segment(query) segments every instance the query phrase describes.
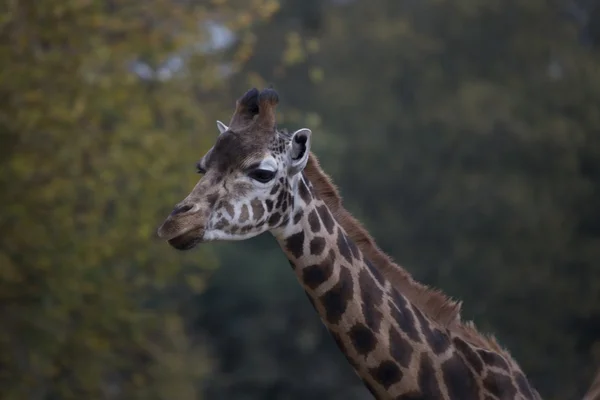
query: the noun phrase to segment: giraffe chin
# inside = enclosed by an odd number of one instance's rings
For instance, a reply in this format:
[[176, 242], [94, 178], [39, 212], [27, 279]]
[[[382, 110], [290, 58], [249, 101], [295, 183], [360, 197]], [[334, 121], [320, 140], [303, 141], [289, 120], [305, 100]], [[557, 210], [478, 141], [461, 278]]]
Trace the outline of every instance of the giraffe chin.
[[183, 234], [170, 239], [168, 241], [169, 244], [176, 249], [182, 251], [189, 250], [195, 247], [199, 244], [203, 242], [204, 230], [203, 228], [199, 228], [188, 231]]

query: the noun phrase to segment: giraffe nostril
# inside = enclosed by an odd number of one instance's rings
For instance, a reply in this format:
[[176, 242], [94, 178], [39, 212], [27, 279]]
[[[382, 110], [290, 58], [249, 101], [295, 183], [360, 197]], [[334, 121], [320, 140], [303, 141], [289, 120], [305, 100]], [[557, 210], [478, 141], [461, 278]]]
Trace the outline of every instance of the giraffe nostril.
[[187, 204], [188, 205], [183, 205], [175, 208], [171, 213], [171, 215], [183, 214], [193, 209], [193, 205]]

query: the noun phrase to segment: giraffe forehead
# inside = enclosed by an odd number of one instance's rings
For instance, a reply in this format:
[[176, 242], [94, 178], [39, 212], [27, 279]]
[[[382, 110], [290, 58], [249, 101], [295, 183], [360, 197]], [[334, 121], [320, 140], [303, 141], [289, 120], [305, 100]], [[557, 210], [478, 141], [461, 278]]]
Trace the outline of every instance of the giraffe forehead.
[[256, 162], [263, 158], [268, 148], [268, 142], [261, 137], [253, 139], [252, 137], [229, 131], [219, 136], [215, 145], [210, 153], [210, 158], [208, 162], [217, 166], [220, 171], [225, 171], [230, 168], [242, 167], [250, 163]]
[[286, 139], [275, 133], [266, 135], [264, 131], [259, 134], [254, 134], [250, 132], [240, 133], [228, 131], [219, 136], [216, 143], [211, 152], [209, 163], [213, 163], [217, 165], [219, 170], [224, 172], [230, 168], [245, 168], [258, 163], [266, 169], [277, 170], [277, 163], [282, 161], [282, 156], [286, 148]]

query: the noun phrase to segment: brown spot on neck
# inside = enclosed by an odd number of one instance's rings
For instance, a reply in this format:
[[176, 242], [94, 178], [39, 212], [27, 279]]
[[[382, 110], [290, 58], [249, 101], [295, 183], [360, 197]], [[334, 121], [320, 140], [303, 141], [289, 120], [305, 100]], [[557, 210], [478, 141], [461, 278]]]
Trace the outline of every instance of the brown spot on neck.
[[346, 310], [353, 296], [353, 290], [354, 290], [352, 277], [348, 269], [343, 267], [340, 269], [338, 282], [328, 291], [319, 298], [326, 312], [325, 316], [328, 323], [332, 325], [338, 324]]
[[333, 250], [330, 250], [327, 257], [320, 263], [314, 265], [310, 265], [302, 269], [302, 280], [304, 285], [311, 289], [315, 289], [327, 281], [331, 276], [333, 272], [333, 263], [335, 258], [335, 254]]
[[387, 389], [394, 384], [400, 382], [403, 376], [402, 372], [396, 363], [390, 360], [382, 362], [379, 366], [371, 369], [370, 372], [373, 378], [386, 389]]

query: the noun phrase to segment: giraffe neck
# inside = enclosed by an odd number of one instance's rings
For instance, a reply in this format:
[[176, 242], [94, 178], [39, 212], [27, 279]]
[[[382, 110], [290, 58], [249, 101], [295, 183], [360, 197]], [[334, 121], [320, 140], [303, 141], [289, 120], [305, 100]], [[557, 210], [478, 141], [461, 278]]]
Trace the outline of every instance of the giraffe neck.
[[[303, 177], [298, 184], [297, 196], [294, 200], [294, 209], [287, 225], [272, 231], [289, 260], [308, 297], [338, 346], [361, 379], [377, 399], [421, 398], [426, 399], [483, 399], [491, 393], [499, 393], [502, 398], [517, 398], [519, 384], [512, 372], [519, 372], [519, 378], [525, 379], [519, 371], [511, 371], [511, 367], [501, 356], [483, 349], [476, 350], [468, 343], [433, 323], [379, 272], [352, 241], [343, 228], [335, 219], [325, 203], [318, 198], [307, 179]], [[492, 361], [496, 369], [490, 370], [484, 361], [485, 357]], [[535, 398], [534, 394], [523, 395], [524, 399]]]
[[[438, 380], [433, 370], [434, 361], [429, 354], [418, 354], [426, 345], [427, 339], [420, 333], [417, 318], [421, 318], [423, 326], [428, 326], [421, 312], [417, 314], [403, 296], [392, 288], [390, 283], [371, 264], [349, 238], [327, 207], [311, 190], [310, 183], [301, 179], [298, 190], [300, 199], [296, 199], [294, 213], [287, 226], [273, 232], [292, 265], [299, 280], [326, 327], [356, 372], [375, 396], [382, 399], [392, 398], [399, 395], [419, 391], [418, 374], [419, 369], [430, 370], [429, 379]], [[450, 345], [447, 341], [438, 345], [438, 350], [446, 351]]]

